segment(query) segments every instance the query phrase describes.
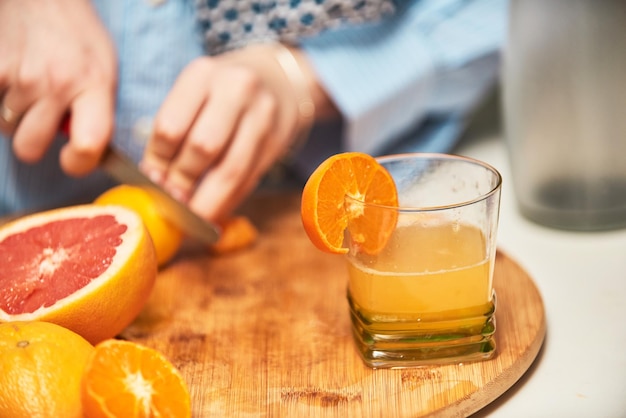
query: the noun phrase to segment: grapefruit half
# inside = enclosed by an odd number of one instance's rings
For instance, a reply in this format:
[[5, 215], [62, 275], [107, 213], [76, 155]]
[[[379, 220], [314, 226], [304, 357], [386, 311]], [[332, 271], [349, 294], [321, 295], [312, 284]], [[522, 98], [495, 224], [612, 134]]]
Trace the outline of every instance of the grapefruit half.
[[76, 332], [93, 344], [115, 336], [133, 321], [146, 303], [157, 276], [157, 264], [154, 246], [141, 218], [132, 210], [116, 205], [82, 205], [42, 212], [20, 218], [0, 227], [0, 253], [2, 257], [0, 272], [0, 322], [25, 321], [45, 321], [55, 323]]

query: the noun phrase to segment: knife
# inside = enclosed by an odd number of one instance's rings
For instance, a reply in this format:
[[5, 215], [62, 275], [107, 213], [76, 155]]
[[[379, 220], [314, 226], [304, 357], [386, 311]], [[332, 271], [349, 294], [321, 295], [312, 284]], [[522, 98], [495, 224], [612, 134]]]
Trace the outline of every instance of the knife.
[[[176, 226], [189, 237], [195, 239], [204, 244], [209, 245], [214, 244], [219, 238], [220, 232], [217, 226], [199, 217], [184, 204], [174, 198], [140, 171], [133, 161], [121, 153], [115, 150], [112, 146], [108, 145], [100, 161], [101, 168], [111, 177], [121, 183], [140, 186], [150, 193], [157, 203], [157, 209], [163, 217]], [[59, 131], [69, 138], [71, 116], [67, 114], [63, 119]]]
[[110, 176], [121, 183], [139, 186], [151, 194], [157, 204], [157, 209], [161, 215], [184, 232], [187, 236], [207, 245], [214, 244], [219, 238], [219, 229], [213, 224], [199, 217], [184, 204], [174, 198], [140, 171], [134, 162], [109, 145], [103, 155], [100, 165], [103, 170]]

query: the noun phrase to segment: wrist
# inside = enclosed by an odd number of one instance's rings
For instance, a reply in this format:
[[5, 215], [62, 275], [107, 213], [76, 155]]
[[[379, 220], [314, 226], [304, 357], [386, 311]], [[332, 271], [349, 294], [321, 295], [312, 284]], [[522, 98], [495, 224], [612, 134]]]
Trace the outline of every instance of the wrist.
[[277, 42], [274, 47], [274, 58], [281, 68], [293, 92], [296, 102], [298, 117], [298, 121], [295, 138], [286, 157], [288, 158], [297, 153], [307, 140], [311, 129], [315, 121], [316, 115], [316, 106], [311, 87], [311, 79], [310, 75], [299, 60], [294, 50]]
[[303, 50], [297, 48], [284, 46], [291, 54], [298, 65], [304, 79], [305, 84], [315, 108], [315, 119], [318, 120], [330, 119], [339, 116], [339, 112], [333, 101], [329, 96], [324, 88], [319, 82], [318, 76]]
[[275, 44], [274, 57], [278, 63], [290, 85], [297, 103], [297, 108], [301, 126], [308, 129], [314, 122], [316, 115], [316, 105], [313, 96], [309, 74], [305, 70], [294, 49], [290, 48], [279, 43]]

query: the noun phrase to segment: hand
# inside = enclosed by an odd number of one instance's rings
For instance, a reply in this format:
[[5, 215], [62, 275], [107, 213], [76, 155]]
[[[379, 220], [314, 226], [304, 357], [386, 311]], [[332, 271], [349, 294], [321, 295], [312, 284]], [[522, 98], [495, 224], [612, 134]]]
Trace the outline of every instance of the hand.
[[55, 137], [63, 118], [68, 112], [72, 112], [72, 125], [70, 129], [70, 139], [61, 152], [60, 159], [61, 166], [69, 175], [84, 175], [95, 167], [112, 134], [116, 83], [116, 60], [113, 45], [90, 2], [86, 0], [2, 0], [0, 4], [0, 114], [0, 131], [13, 137], [13, 149], [17, 157], [26, 162], [35, 162], [41, 158]]
[[[152, 136], [146, 148], [141, 166], [147, 174], [180, 200], [188, 203], [191, 209], [206, 219], [219, 220], [235, 208], [253, 189], [270, 166], [287, 152], [297, 135], [303, 128], [298, 110], [298, 97], [290, 80], [275, 58], [276, 45], [265, 44], [252, 46], [215, 57], [202, 57], [190, 64], [181, 74], [155, 118]], [[311, 83], [312, 72], [304, 71]]]

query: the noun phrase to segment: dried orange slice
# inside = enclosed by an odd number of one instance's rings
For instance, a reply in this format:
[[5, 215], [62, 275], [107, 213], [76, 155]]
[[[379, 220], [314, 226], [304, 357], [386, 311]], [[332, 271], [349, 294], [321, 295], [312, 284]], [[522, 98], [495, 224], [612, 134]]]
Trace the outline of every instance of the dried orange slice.
[[133, 211], [121, 206], [80, 205], [42, 212], [20, 218], [0, 227], [0, 253], [3, 257], [0, 272], [0, 322], [29, 321], [44, 321], [56, 323], [79, 334], [93, 344], [116, 335], [133, 321], [147, 301], [156, 279], [157, 269], [155, 250], [147, 230], [139, 216]]
[[398, 206], [398, 200], [396, 187], [391, 174], [370, 155], [356, 152], [348, 152], [331, 156], [319, 165], [309, 178], [303, 190], [301, 205], [301, 216], [304, 228], [309, 238], [316, 247], [323, 251], [338, 254], [345, 254], [348, 250], [343, 246], [344, 232], [348, 227], [353, 239], [357, 239], [365, 252], [375, 254], [384, 246], [395, 227], [397, 216], [395, 211], [377, 210], [376, 206], [355, 205], [355, 201], [384, 206]]
[[84, 414], [88, 418], [114, 418], [121, 417], [128, 418], [161, 417], [186, 418], [191, 416], [190, 396], [186, 383], [174, 365], [156, 350], [133, 342], [111, 339], [98, 344], [88, 360], [83, 377], [81, 396]]

